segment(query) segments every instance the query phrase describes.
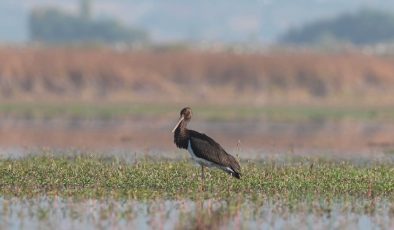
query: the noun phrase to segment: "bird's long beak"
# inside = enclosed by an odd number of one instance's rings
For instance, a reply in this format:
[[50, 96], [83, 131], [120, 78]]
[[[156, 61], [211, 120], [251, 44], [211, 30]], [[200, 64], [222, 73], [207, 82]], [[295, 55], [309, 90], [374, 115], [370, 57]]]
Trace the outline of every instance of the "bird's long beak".
[[175, 132], [175, 131], [179, 125], [184, 119], [184, 116], [181, 116], [178, 122], [172, 131], [172, 133]]

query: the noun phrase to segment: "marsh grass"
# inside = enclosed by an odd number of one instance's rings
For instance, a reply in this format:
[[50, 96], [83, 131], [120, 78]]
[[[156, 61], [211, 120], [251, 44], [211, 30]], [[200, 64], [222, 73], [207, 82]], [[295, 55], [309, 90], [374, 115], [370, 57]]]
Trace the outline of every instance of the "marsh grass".
[[263, 198], [277, 199], [297, 202], [301, 200], [305, 201], [341, 199], [353, 199], [357, 198], [394, 200], [394, 169], [392, 164], [375, 164], [360, 166], [355, 165], [348, 162], [310, 161], [306, 159], [287, 163], [268, 162], [260, 163], [242, 162], [242, 180], [237, 180], [218, 170], [208, 170], [205, 185], [205, 191], [201, 193], [200, 168], [187, 161], [161, 161], [141, 160], [130, 164], [118, 159], [102, 159], [88, 156], [66, 157], [40, 156], [15, 160], [0, 160], [0, 196], [13, 197], [56, 196], [79, 198], [100, 198], [111, 197], [115, 199], [139, 199], [143, 200], [162, 199], [189, 199], [193, 200], [206, 199], [234, 199], [240, 197], [257, 202]]

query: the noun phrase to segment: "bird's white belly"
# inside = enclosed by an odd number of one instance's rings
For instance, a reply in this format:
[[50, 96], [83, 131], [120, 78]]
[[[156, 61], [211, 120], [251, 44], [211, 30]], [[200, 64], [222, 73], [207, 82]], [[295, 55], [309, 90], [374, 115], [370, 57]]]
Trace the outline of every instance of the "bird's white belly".
[[191, 147], [191, 143], [189, 139], [188, 144], [188, 149], [187, 149], [191, 156], [193, 160], [199, 164], [207, 167], [211, 167], [216, 166], [216, 164], [207, 160], [206, 160], [202, 158], [197, 157], [194, 153]]

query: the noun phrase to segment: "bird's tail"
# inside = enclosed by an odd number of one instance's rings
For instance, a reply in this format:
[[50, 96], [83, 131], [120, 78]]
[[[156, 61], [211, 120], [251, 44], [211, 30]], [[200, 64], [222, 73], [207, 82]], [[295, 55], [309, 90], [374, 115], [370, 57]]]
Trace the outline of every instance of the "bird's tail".
[[229, 174], [233, 175], [232, 176], [238, 179], [241, 179], [241, 174], [237, 172], [233, 172]]
[[234, 170], [234, 168], [230, 167], [225, 167], [227, 168], [222, 168], [223, 170], [232, 176], [238, 179], [241, 179], [241, 174], [238, 170]]
[[225, 171], [235, 178], [240, 179], [241, 177], [241, 172], [240, 174], [241, 168], [237, 160], [231, 155], [230, 154], [226, 154], [227, 157], [226, 158], [227, 167], [223, 168], [224, 170]]
[[228, 154], [228, 158], [230, 165], [231, 171], [229, 173], [234, 177], [238, 179], [242, 178], [241, 177], [241, 168], [239, 163], [232, 155]]

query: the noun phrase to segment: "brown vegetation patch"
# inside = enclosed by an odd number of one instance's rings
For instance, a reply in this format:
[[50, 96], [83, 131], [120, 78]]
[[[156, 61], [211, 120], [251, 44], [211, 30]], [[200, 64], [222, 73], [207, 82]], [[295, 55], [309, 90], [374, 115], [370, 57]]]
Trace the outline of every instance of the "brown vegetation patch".
[[381, 57], [365, 55], [358, 53], [329, 54], [306, 52], [278, 52], [255, 54], [240, 54], [228, 52], [217, 53], [196, 51], [116, 51], [107, 49], [47, 48], [0, 48], [0, 99], [5, 100], [25, 99], [104, 100], [132, 100], [177, 101], [181, 100], [190, 101], [208, 100], [215, 103], [226, 102], [243, 102], [259, 104], [267, 103], [332, 101], [389, 102], [393, 102], [394, 76], [394, 59], [390, 57]]

